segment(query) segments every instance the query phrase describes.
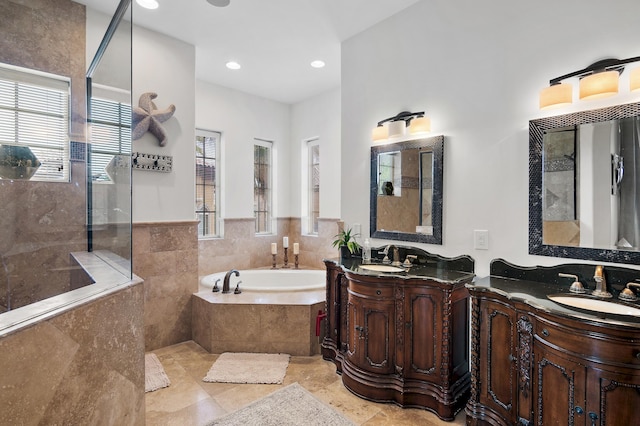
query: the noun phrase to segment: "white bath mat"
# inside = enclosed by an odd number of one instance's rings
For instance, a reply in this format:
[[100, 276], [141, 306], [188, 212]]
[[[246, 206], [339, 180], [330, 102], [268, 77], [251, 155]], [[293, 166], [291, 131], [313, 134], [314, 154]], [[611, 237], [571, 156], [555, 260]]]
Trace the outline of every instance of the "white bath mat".
[[145, 355], [145, 392], [149, 392], [170, 386], [170, 381], [164, 370], [163, 366], [155, 354], [149, 353]]
[[241, 353], [237, 353], [225, 352], [218, 357], [202, 381], [209, 382], [236, 383], [265, 384], [282, 384], [290, 359], [290, 354]]

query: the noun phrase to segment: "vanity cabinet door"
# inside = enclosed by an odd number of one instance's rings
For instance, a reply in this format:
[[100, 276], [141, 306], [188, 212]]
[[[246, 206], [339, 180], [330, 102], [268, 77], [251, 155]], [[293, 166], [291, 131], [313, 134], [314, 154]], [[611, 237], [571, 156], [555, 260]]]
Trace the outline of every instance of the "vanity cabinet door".
[[586, 378], [586, 367], [577, 360], [560, 356], [560, 354], [537, 340], [534, 344], [534, 356], [535, 362], [533, 382], [534, 404], [534, 424], [543, 425], [585, 425], [586, 417], [586, 392], [585, 388]]
[[517, 334], [516, 323], [516, 310], [509, 306], [492, 300], [480, 300], [480, 317], [478, 370], [479, 374], [478, 387], [480, 401], [509, 424], [516, 424], [518, 395], [516, 345]]
[[357, 295], [350, 292], [348, 306], [348, 339], [346, 355], [351, 364], [369, 372], [379, 374], [391, 374], [394, 370], [395, 335], [394, 330], [395, 311], [393, 300], [378, 300]]
[[340, 340], [341, 309], [340, 282], [344, 276], [339, 267], [331, 262], [326, 262], [327, 269], [326, 280], [326, 303], [327, 325], [327, 333], [322, 344], [334, 348], [340, 348], [338, 344]]
[[439, 382], [440, 370], [442, 363], [442, 347], [443, 337], [442, 333], [443, 301], [442, 291], [437, 288], [422, 287], [424, 288], [405, 288], [404, 313], [403, 317], [398, 317], [398, 336], [401, 340], [401, 329], [404, 329], [405, 342], [403, 346], [406, 350], [405, 356], [404, 377], [406, 378]]
[[587, 390], [586, 425], [612, 426], [625, 425], [640, 425], [640, 375], [637, 369], [618, 368], [615, 372], [590, 367], [587, 371]]

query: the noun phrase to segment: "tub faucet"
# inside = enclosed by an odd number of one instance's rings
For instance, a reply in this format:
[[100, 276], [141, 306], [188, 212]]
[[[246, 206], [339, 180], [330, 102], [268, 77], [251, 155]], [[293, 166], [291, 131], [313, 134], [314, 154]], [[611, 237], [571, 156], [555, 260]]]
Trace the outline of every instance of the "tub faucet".
[[596, 289], [592, 293], [592, 295], [603, 298], [612, 298], [612, 294], [607, 290], [607, 285], [605, 277], [603, 270], [603, 266], [599, 265], [596, 268], [594, 275], [594, 279], [596, 283]]
[[230, 278], [233, 273], [237, 278], [240, 274], [239, 270], [233, 269], [228, 272], [225, 275], [223, 282], [223, 287], [222, 292], [223, 294], [228, 293], [230, 293]]

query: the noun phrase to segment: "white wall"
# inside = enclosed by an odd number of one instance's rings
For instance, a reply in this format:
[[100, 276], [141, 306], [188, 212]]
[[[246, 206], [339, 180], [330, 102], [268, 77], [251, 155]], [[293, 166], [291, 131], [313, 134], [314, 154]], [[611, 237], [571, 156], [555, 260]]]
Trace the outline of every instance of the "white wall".
[[291, 211], [293, 217], [301, 217], [301, 208], [303, 200], [303, 192], [306, 185], [306, 176], [302, 175], [303, 168], [301, 162], [306, 160], [306, 140], [317, 138], [320, 144], [320, 218], [340, 218], [340, 172], [341, 156], [340, 149], [341, 143], [340, 136], [340, 89], [335, 89], [301, 102], [292, 106], [291, 135]]
[[218, 131], [222, 133], [222, 209], [222, 218], [249, 218], [254, 216], [253, 207], [253, 142], [255, 138], [274, 141], [275, 180], [274, 203], [276, 217], [288, 217], [292, 215], [290, 196], [291, 167], [290, 132], [291, 109], [289, 105], [251, 95], [231, 89], [197, 80], [196, 85], [196, 127], [207, 130]]
[[133, 152], [139, 152], [174, 156], [171, 173], [133, 170], [133, 195], [132, 205], [134, 222], [149, 222], [195, 220], [195, 180], [194, 151], [195, 129], [195, 47], [185, 43], [139, 27], [134, 27], [133, 38], [133, 101], [136, 106], [141, 93], [154, 92], [159, 96], [153, 101], [160, 111], [173, 104], [177, 107], [173, 117], [163, 123], [169, 139], [165, 147], [161, 147], [157, 139], [150, 133], [133, 142]]
[[[594, 0], [516, 2], [501, 0], [489, 3], [472, 1], [424, 0], [344, 42], [342, 48], [342, 115], [341, 216], [348, 225], [361, 223], [363, 235], [369, 232], [369, 173], [370, 133], [376, 122], [404, 110], [426, 110], [432, 119], [433, 134], [445, 134], [444, 169], [444, 222], [443, 245], [421, 245], [429, 252], [450, 256], [469, 254], [476, 259], [476, 273], [480, 276], [488, 275], [490, 260], [499, 257], [520, 265], [553, 265], [571, 260], [528, 255], [528, 121], [537, 118], [639, 100], [640, 95], [621, 95], [603, 100], [579, 102], [561, 110], [542, 112], [538, 109], [538, 92], [553, 78], [582, 68], [605, 57], [629, 58], [638, 55], [638, 21], [640, 2], [629, 0], [606, 2]], [[489, 230], [489, 250], [473, 250], [473, 232], [476, 228]], [[625, 85], [626, 72], [621, 78], [621, 88]], [[373, 241], [379, 246], [385, 241]]]

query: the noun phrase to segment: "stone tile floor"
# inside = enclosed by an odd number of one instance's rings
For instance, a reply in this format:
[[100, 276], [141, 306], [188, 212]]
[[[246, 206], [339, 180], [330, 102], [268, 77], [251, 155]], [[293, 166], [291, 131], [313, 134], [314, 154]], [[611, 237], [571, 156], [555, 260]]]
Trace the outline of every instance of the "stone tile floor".
[[403, 409], [391, 404], [374, 403], [355, 396], [344, 387], [333, 363], [323, 360], [320, 355], [307, 357], [295, 356], [291, 358], [283, 385], [230, 384], [226, 383], [208, 383], [201, 381], [218, 355], [209, 353], [192, 341], [152, 351], [158, 356], [171, 382], [169, 387], [154, 392], [146, 393], [146, 425], [189, 425], [198, 426], [238, 409], [273, 392], [281, 387], [297, 382], [317, 397], [359, 425], [371, 426], [376, 425], [465, 425], [464, 411], [460, 412], [453, 422], [444, 422], [428, 411], [417, 409]]

